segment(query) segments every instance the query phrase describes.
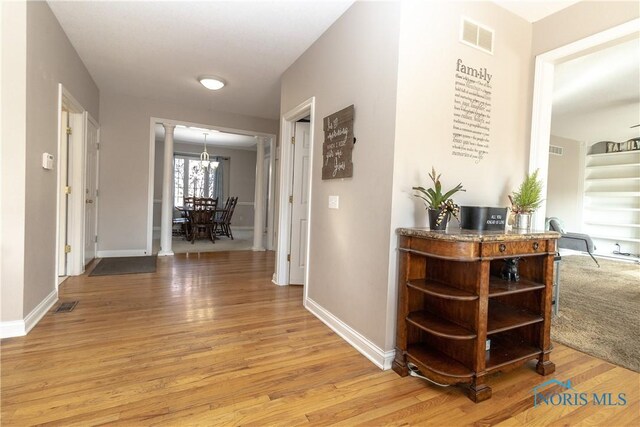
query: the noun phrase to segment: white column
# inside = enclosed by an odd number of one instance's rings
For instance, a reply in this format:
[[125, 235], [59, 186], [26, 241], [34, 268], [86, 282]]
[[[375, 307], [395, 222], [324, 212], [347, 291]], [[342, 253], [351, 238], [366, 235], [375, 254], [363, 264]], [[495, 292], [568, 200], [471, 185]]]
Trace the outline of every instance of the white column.
[[264, 226], [264, 199], [264, 159], [265, 153], [264, 146], [265, 142], [263, 137], [257, 137], [256, 170], [255, 188], [254, 207], [254, 238], [252, 250], [255, 251], [263, 251], [265, 250], [263, 242]]
[[173, 255], [172, 246], [173, 195], [173, 178], [174, 134], [175, 125], [163, 124], [165, 130], [164, 149], [163, 178], [162, 183], [161, 228], [161, 237], [160, 250], [157, 256], [168, 256]]

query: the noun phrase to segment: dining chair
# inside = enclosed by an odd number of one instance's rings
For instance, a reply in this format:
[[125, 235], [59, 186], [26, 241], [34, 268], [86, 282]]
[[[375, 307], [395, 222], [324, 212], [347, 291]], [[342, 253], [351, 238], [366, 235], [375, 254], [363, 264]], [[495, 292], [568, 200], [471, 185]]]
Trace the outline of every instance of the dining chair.
[[193, 245], [196, 239], [202, 236], [207, 237], [215, 244], [215, 226], [214, 221], [215, 209], [217, 204], [217, 200], [213, 198], [213, 203], [210, 205], [212, 209], [199, 209], [197, 204], [193, 210], [188, 211], [189, 226], [190, 232], [190, 240]]
[[239, 197], [229, 197], [225, 203], [225, 207], [222, 211], [221, 217], [214, 220], [214, 233], [219, 236], [223, 235], [232, 239], [233, 240], [233, 235], [230, 226], [232, 217]]

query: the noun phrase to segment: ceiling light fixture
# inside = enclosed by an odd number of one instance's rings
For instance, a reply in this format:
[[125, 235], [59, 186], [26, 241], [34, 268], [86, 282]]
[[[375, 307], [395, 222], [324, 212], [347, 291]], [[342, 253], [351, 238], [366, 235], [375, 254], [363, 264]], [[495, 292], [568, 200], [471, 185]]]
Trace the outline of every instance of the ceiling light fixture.
[[199, 82], [205, 87], [210, 90], [218, 90], [225, 86], [225, 84], [226, 84], [224, 80], [218, 77], [212, 76], [202, 76], [204, 77], [199, 77]]
[[201, 162], [201, 167], [204, 169], [208, 168], [210, 162], [209, 161], [210, 156], [209, 155], [207, 151], [206, 144], [207, 133], [204, 133], [204, 149], [200, 156]]

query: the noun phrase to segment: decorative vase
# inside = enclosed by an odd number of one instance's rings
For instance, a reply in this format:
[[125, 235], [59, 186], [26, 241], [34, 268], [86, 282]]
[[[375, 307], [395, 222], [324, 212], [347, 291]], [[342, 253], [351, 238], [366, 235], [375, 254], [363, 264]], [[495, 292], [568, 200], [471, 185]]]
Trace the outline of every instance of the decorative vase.
[[446, 229], [450, 214], [447, 212], [440, 223], [441, 224], [436, 224], [439, 215], [441, 211], [438, 209], [428, 209], [429, 226], [430, 230], [444, 231]]
[[514, 230], [525, 231], [530, 231], [531, 225], [531, 219], [532, 213], [516, 213], [513, 228]]

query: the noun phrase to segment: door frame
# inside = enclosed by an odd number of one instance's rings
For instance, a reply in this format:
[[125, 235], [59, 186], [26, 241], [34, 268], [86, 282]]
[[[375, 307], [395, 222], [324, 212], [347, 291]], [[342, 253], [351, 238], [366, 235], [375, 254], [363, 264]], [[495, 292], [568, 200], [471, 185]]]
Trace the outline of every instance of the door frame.
[[307, 237], [305, 271], [304, 300], [306, 305], [308, 286], [310, 251], [311, 241], [310, 230], [312, 206], [314, 134], [315, 122], [315, 97], [311, 97], [294, 108], [285, 113], [281, 117], [280, 168], [279, 199], [279, 224], [278, 229], [275, 271], [273, 281], [276, 285], [283, 286], [289, 285], [289, 263], [287, 259], [290, 249], [290, 239], [292, 214], [289, 198], [293, 190], [293, 147], [290, 141], [294, 135], [296, 121], [308, 116], [310, 120], [310, 175], [308, 185], [309, 202], [308, 207]]
[[[547, 194], [547, 184], [549, 157], [549, 153], [555, 65], [587, 53], [604, 45], [616, 42], [636, 34], [640, 31], [640, 19], [635, 19], [630, 21], [536, 56], [535, 66], [533, 100], [532, 105], [531, 133], [529, 161], [529, 174], [538, 169], [543, 185], [542, 194]], [[533, 221], [534, 228], [543, 230], [545, 226], [546, 208], [546, 198], [535, 215]]]
[[[58, 122], [58, 136], [57, 159], [59, 160], [65, 141], [63, 137], [62, 120], [62, 108], [66, 108], [69, 113], [69, 119], [75, 132], [71, 134], [70, 148], [67, 158], [67, 167], [69, 168], [71, 193], [68, 198], [67, 211], [67, 233], [68, 241], [72, 248], [68, 258], [66, 276], [81, 275], [84, 271], [84, 186], [85, 178], [84, 174], [85, 166], [85, 109], [62, 84], [58, 84], [58, 99], [57, 110]], [[62, 236], [60, 235], [61, 205], [60, 201], [62, 193], [63, 171], [57, 166], [56, 213], [56, 272], [54, 280], [57, 290], [59, 283], [58, 261], [60, 254], [60, 245]]]
[[[97, 128], [97, 142], [95, 172], [95, 179], [96, 193], [94, 199], [94, 222], [95, 226], [94, 235], [98, 237], [98, 228], [99, 190], [100, 146], [101, 138], [100, 140], [101, 132], [99, 122], [92, 117], [87, 111], [85, 111], [84, 120], [85, 139], [84, 148], [84, 160], [85, 170], [83, 186], [83, 192], [86, 187], [87, 181], [86, 171], [87, 153], [86, 147], [88, 142], [87, 139], [87, 131], [89, 122]], [[94, 251], [95, 255], [94, 259], [97, 258], [98, 250], [98, 241], [94, 241]], [[83, 245], [83, 264], [84, 262], [84, 243]], [[86, 224], [83, 223], [83, 227], [86, 232]], [[83, 221], [84, 223], [84, 216]]]
[[[276, 134], [223, 127], [207, 124], [190, 122], [182, 120], [167, 119], [150, 116], [149, 141], [149, 159], [147, 219], [147, 244], [145, 250], [139, 250], [131, 251], [131, 256], [136, 256], [149, 255], [153, 253], [153, 224], [155, 176], [155, 156], [156, 148], [155, 125], [159, 124], [182, 125], [190, 127], [196, 127], [216, 130], [223, 132], [256, 137], [266, 137], [269, 141], [270, 153], [275, 152], [275, 148]], [[270, 170], [271, 178], [269, 192], [272, 193], [274, 188], [274, 167]], [[273, 208], [270, 204], [268, 215], [273, 217]], [[273, 233], [272, 228], [267, 233]], [[273, 222], [268, 222], [272, 226]], [[254, 207], [254, 216], [255, 214], [255, 205]]]

